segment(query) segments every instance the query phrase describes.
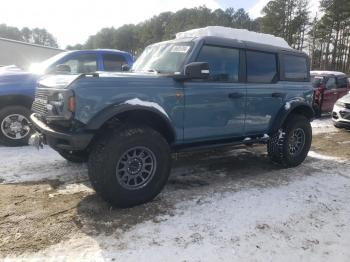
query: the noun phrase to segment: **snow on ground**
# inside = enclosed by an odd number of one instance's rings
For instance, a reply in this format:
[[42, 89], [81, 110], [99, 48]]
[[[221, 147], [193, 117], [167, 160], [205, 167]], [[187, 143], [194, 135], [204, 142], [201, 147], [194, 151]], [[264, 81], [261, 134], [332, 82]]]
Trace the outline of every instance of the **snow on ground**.
[[[156, 213], [126, 229], [116, 226], [110, 234], [89, 234], [82, 230], [76, 233], [69, 239], [42, 249], [37, 252], [26, 252], [20, 255], [7, 255], [4, 261], [81, 261], [265, 261], [350, 261], [350, 164], [343, 159], [311, 151], [307, 160], [299, 167], [288, 169], [275, 168], [264, 162], [264, 154], [252, 147], [218, 154], [209, 154], [191, 165], [175, 165], [172, 174], [172, 178], [157, 203], [138, 207], [147, 211], [150, 205], [158, 205], [167, 212]], [[86, 166], [69, 164], [55, 152], [47, 147], [38, 152], [29, 147], [19, 148], [10, 148], [0, 147], [0, 183], [5, 184], [51, 180], [58, 180], [63, 182], [50, 197], [54, 198], [79, 192], [93, 193], [87, 182]], [[313, 122], [313, 130], [322, 133], [335, 131], [327, 118]], [[182, 180], [199, 178], [204, 181], [198, 189], [194, 187], [180, 187]], [[217, 161], [224, 161], [221, 168], [214, 167]], [[129, 209], [119, 211], [121, 216]], [[85, 220], [86, 227], [93, 226]], [[236, 168], [234, 161], [241, 165]]]
[[[43, 150], [37, 150], [33, 147], [26, 146], [28, 147], [0, 147], [0, 166], [1, 168], [0, 183], [14, 183], [36, 181], [57, 179], [65, 182], [72, 180], [76, 181], [80, 179], [87, 180], [86, 174], [87, 170], [85, 165], [69, 163], [62, 158], [57, 152], [46, 146], [45, 146]], [[38, 165], [42, 165], [40, 169], [37, 168]], [[50, 163], [46, 165], [45, 163]]]
[[319, 134], [323, 133], [334, 132], [338, 131], [338, 129], [334, 127], [332, 120], [330, 117], [321, 117], [323, 118], [314, 119], [311, 124], [312, 125], [313, 133], [314, 134]]

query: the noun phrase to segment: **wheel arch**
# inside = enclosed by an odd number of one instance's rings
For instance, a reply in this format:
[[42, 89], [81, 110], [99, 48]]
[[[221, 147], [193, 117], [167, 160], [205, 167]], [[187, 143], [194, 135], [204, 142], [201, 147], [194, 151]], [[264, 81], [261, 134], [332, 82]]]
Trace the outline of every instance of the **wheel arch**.
[[280, 110], [277, 115], [274, 122], [270, 125], [269, 132], [269, 134], [272, 134], [278, 131], [282, 126], [290, 115], [295, 114], [302, 115], [304, 116], [311, 121], [315, 117], [315, 113], [311, 105], [307, 103], [298, 101], [296, 102], [290, 101], [292, 102], [287, 102]]
[[0, 96], [0, 110], [8, 106], [23, 106], [29, 109], [31, 108], [33, 102], [33, 98], [29, 96], [16, 94], [17, 95], [10, 95]]
[[102, 111], [96, 116], [88, 122], [86, 128], [90, 130], [102, 130], [106, 128], [112, 127], [121, 123], [130, 123], [143, 124], [149, 126], [154, 129], [160, 133], [165, 137], [169, 144], [174, 143], [176, 136], [175, 130], [172, 125], [171, 121], [165, 111], [157, 108], [153, 107], [138, 105], [132, 105], [124, 104], [117, 106], [111, 106]]

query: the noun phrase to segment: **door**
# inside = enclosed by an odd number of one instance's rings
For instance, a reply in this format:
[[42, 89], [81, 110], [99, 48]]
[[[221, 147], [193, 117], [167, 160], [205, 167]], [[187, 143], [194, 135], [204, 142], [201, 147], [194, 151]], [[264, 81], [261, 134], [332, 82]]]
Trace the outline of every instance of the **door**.
[[348, 94], [349, 89], [348, 88], [348, 80], [346, 76], [340, 76], [342, 77], [337, 77], [337, 99], [341, 98], [342, 97], [347, 94]]
[[258, 135], [266, 133], [270, 125], [270, 121], [274, 120], [278, 112], [283, 104], [286, 93], [282, 85], [277, 82], [277, 54], [272, 53], [253, 51], [246, 51], [247, 77], [247, 102], [245, 126], [246, 130], [246, 135]]
[[204, 45], [201, 50], [196, 61], [209, 63], [210, 77], [206, 80], [192, 80], [184, 83], [185, 101], [184, 130], [184, 141], [189, 142], [226, 138], [244, 135], [245, 105], [246, 99], [246, 89], [244, 83], [239, 83], [240, 52], [239, 49], [207, 45]]
[[337, 89], [336, 78], [334, 77], [329, 77], [327, 80], [323, 94], [322, 104], [321, 108], [322, 112], [330, 112], [333, 108], [333, 106], [337, 100], [338, 94]]

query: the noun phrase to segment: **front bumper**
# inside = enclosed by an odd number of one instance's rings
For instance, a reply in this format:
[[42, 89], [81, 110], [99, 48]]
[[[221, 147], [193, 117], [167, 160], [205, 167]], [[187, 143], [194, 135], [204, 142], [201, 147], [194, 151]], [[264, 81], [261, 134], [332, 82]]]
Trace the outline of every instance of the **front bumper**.
[[55, 130], [50, 127], [45, 123], [38, 118], [35, 113], [30, 116], [33, 127], [38, 133], [33, 135], [41, 136], [41, 140], [44, 144], [48, 144], [51, 147], [55, 149], [62, 149], [71, 151], [75, 151], [84, 150], [89, 144], [93, 136], [93, 133], [82, 133], [60, 132]]
[[335, 126], [339, 127], [350, 128], [350, 109], [344, 108], [345, 107], [340, 107], [336, 105], [335, 104], [333, 110], [332, 115], [332, 119]]

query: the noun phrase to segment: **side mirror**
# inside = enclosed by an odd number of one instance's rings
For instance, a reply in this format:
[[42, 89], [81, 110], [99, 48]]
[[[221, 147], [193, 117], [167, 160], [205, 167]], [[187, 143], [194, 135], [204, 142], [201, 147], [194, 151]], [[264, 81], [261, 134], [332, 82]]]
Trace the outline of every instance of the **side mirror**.
[[70, 66], [64, 64], [60, 64], [56, 66], [55, 69], [55, 73], [63, 74], [67, 74], [71, 73], [71, 69]]
[[130, 70], [130, 68], [128, 64], [123, 64], [121, 67], [122, 71], [125, 72]]
[[189, 79], [208, 79], [209, 75], [210, 75], [209, 64], [206, 62], [193, 62], [191, 63], [186, 65], [185, 68], [185, 77]]

